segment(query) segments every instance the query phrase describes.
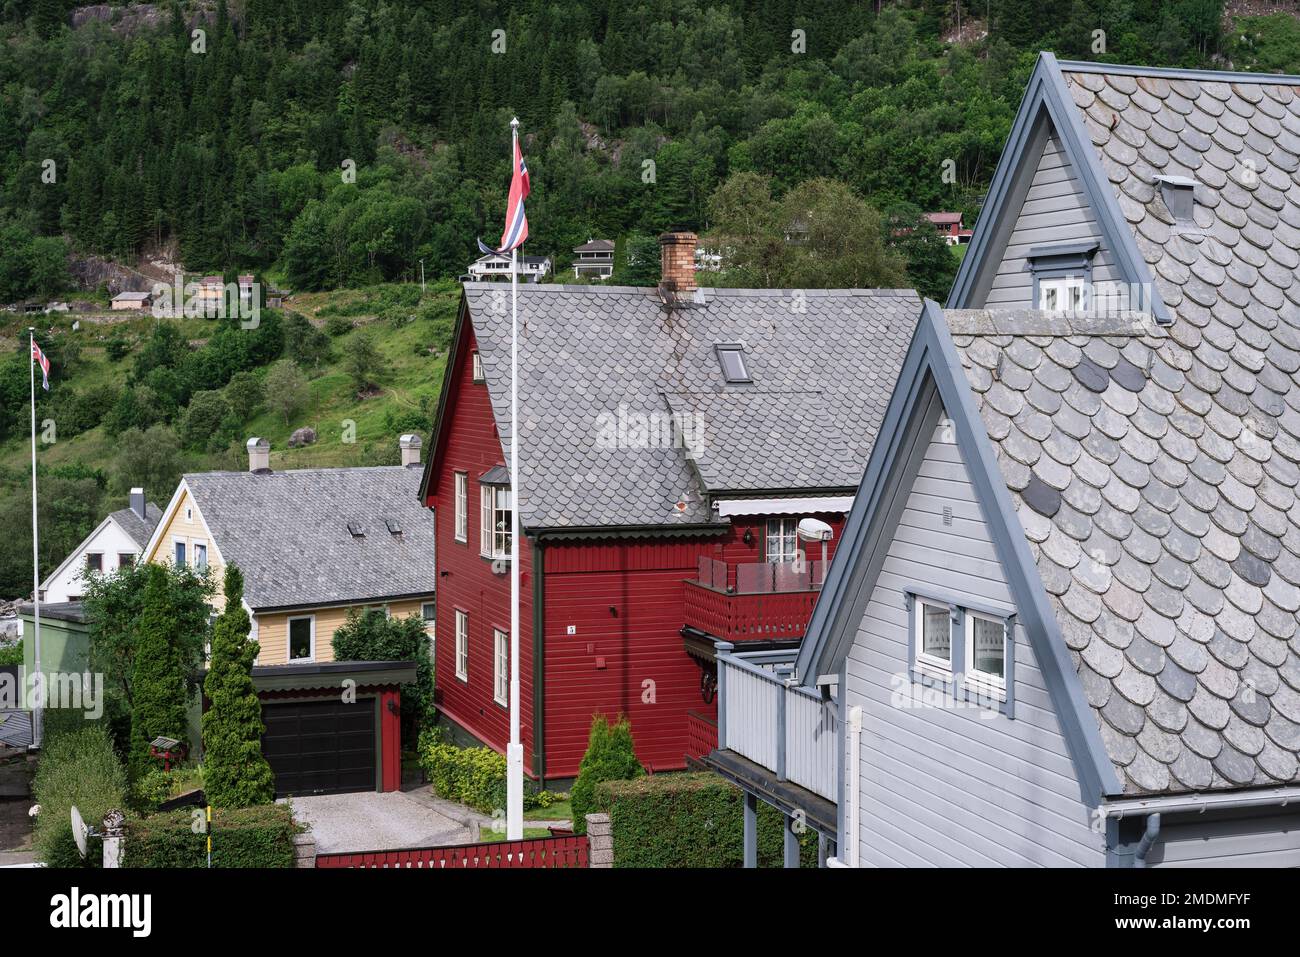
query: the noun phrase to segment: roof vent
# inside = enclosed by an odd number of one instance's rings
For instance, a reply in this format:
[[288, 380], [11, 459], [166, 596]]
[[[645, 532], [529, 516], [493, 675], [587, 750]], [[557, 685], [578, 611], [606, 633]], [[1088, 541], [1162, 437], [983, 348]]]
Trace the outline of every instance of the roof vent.
[[752, 377], [748, 373], [743, 344], [737, 343], [715, 343], [715, 351], [726, 383], [745, 383], [752, 382]]
[[1160, 175], [1156, 177], [1163, 201], [1176, 222], [1180, 224], [1194, 224], [1194, 189], [1197, 181], [1188, 177]]
[[358, 523], [348, 521], [347, 526], [349, 532], [353, 538], [365, 538], [365, 533], [364, 528]]
[[402, 535], [402, 529], [400, 523], [394, 519], [385, 519], [385, 524], [390, 535], [401, 537]]

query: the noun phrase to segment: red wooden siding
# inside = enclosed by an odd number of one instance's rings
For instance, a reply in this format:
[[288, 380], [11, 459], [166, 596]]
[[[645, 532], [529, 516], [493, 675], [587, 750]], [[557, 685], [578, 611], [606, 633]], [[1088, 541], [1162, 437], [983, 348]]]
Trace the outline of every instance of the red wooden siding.
[[[436, 555], [438, 570], [435, 676], [439, 706], [452, 719], [489, 745], [503, 752], [509, 739], [509, 711], [494, 700], [494, 628], [510, 631], [510, 575], [494, 573], [492, 562], [480, 556], [479, 476], [493, 466], [505, 463], [501, 443], [496, 429], [486, 385], [472, 382], [472, 354], [475, 344], [470, 323], [462, 324], [462, 340], [448, 395], [446, 427], [440, 437], [439, 469], [433, 479], [429, 504], [436, 508]], [[521, 738], [524, 745], [526, 771], [532, 774], [532, 601], [531, 550], [526, 541], [521, 544], [521, 597], [520, 664]], [[455, 678], [455, 614], [458, 609], [469, 613], [468, 683]], [[454, 540], [454, 473], [467, 472], [467, 542]]]

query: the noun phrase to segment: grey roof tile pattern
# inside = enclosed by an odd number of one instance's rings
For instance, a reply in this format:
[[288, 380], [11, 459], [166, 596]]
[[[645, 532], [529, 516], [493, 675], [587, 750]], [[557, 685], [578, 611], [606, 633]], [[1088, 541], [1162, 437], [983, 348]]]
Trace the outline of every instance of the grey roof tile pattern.
[[145, 504], [145, 518], [142, 518], [129, 508], [114, 511], [111, 516], [123, 530], [129, 536], [143, 549], [147, 544], [162, 516], [162, 511], [158, 506], [150, 502]]
[[[519, 289], [522, 522], [527, 528], [587, 528], [710, 524], [709, 492], [732, 487], [795, 491], [808, 488], [857, 487], [921, 309], [915, 292], [898, 290], [774, 290], [702, 289], [692, 303], [669, 310], [652, 288], [530, 284]], [[499, 283], [465, 283], [465, 296], [505, 456], [509, 446], [510, 298]], [[699, 408], [702, 421], [691, 421], [709, 455], [696, 465], [685, 452], [692, 435], [673, 429], [668, 395], [678, 395], [682, 407]], [[725, 384], [714, 345], [741, 342], [752, 384]], [[783, 405], [774, 394], [799, 395]]]
[[[254, 609], [358, 602], [408, 595], [432, 595], [436, 589], [433, 513], [417, 501], [421, 470], [409, 466], [290, 470], [259, 474], [248, 472], [187, 473], [184, 478], [224, 560], [238, 565], [245, 576], [245, 600]], [[359, 524], [364, 534], [360, 539], [350, 534], [348, 523]], [[387, 522], [396, 521], [402, 534], [389, 533]]]

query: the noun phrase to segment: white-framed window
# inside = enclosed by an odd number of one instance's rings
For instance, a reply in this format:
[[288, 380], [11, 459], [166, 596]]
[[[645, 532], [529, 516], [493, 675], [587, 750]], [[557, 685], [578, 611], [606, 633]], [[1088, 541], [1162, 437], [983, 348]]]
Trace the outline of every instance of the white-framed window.
[[795, 561], [798, 553], [797, 518], [769, 518], [766, 523], [766, 560], [770, 563]]
[[103, 557], [102, 553], [87, 553], [85, 557], [86, 559], [86, 571], [91, 572], [98, 573], [103, 571]]
[[193, 515], [192, 507], [187, 505], [185, 511], [185, 515], [186, 521], [192, 521]]
[[464, 472], [454, 472], [454, 537], [457, 542], [467, 543], [467, 521], [468, 475]]
[[467, 612], [457, 609], [455, 613], [455, 670], [456, 678], [464, 682], [468, 682], [468, 644], [469, 618]]
[[478, 351], [472, 351], [472, 381], [476, 383], [480, 383], [484, 382], [484, 375], [481, 357]]
[[290, 662], [299, 661], [315, 661], [315, 615], [302, 616], [290, 617], [287, 623], [287, 657]]
[[497, 703], [506, 707], [508, 703], [509, 677], [509, 638], [508, 633], [499, 629], [494, 629], [494, 698]]
[[191, 541], [193, 562], [195, 569], [201, 571], [207, 569], [208, 565], [208, 547], [206, 542], [202, 541]]
[[1085, 295], [1086, 283], [1083, 277], [1060, 277], [1039, 279], [1039, 298], [1038, 309], [1045, 311], [1079, 311], [1085, 309]]
[[953, 665], [952, 654], [952, 611], [949, 606], [917, 598], [913, 607], [916, 664], [920, 670], [939, 674], [946, 677], [951, 675]]
[[187, 564], [187, 545], [184, 539], [173, 539], [174, 549], [174, 561], [176, 566], [180, 567]]
[[430, 637], [431, 643], [436, 639], [436, 602], [425, 602], [421, 604], [421, 617], [425, 626], [426, 634]]
[[482, 484], [480, 488], [481, 521], [480, 538], [480, 553], [483, 557], [497, 559], [510, 557], [511, 551], [510, 535], [511, 531], [511, 499], [510, 490], [507, 486]]
[[968, 611], [964, 614], [966, 683], [984, 692], [1001, 693], [1005, 691], [1008, 635], [1005, 620]]

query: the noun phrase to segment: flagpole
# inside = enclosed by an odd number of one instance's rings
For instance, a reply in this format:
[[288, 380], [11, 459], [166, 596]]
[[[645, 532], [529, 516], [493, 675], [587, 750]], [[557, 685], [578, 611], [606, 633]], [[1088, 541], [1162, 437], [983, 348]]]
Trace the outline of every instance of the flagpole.
[[[507, 752], [507, 840], [521, 840], [523, 831], [523, 754], [520, 729], [519, 657], [520, 603], [520, 488], [518, 461], [520, 430], [518, 410], [518, 323], [517, 310], [518, 244], [511, 251], [511, 297], [512, 301], [510, 398], [511, 406], [511, 568], [510, 687], [510, 741]], [[517, 163], [518, 120], [514, 117], [511, 122], [512, 136], [511, 163]]]
[[31, 417], [32, 518], [33, 560], [33, 576], [34, 642], [33, 655], [35, 676], [37, 681], [35, 699], [33, 703], [33, 748], [39, 748], [42, 742], [43, 722], [43, 705], [44, 683], [41, 677], [40, 634], [40, 594], [36, 459], [36, 426], [34, 380], [35, 358], [34, 327], [29, 327], [29, 358]]

